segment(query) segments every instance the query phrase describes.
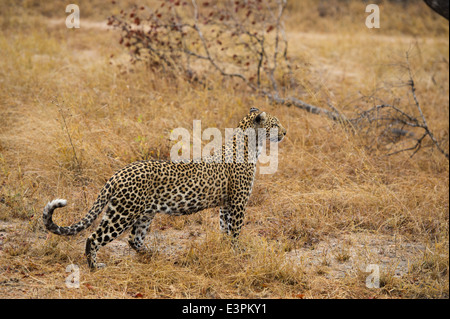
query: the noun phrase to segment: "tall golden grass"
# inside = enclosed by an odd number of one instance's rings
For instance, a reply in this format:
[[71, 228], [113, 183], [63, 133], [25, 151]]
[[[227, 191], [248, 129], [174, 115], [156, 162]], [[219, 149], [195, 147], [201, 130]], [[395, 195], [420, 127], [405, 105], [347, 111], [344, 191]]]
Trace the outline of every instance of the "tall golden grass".
[[[95, 23], [114, 13], [117, 7], [97, 1], [81, 2], [81, 29], [71, 30], [64, 27], [64, 4], [29, 1], [4, 1], [0, 6], [0, 102], [0, 296], [6, 298], [423, 298], [448, 298], [448, 269], [449, 163], [434, 148], [425, 148], [411, 158], [407, 152], [388, 157], [384, 152], [367, 149], [367, 137], [355, 135], [325, 118], [296, 109], [272, 104], [218, 79], [211, 89], [192, 86], [179, 79], [167, 79], [142, 67], [129, 65], [127, 52], [118, 44], [118, 34]], [[252, 105], [278, 116], [289, 132], [279, 147], [279, 167], [275, 175], [257, 175], [241, 238], [243, 250], [235, 253], [218, 230], [218, 211], [213, 209], [188, 217], [156, 216], [146, 242], [153, 251], [151, 256], [137, 256], [126, 246], [126, 237], [100, 250], [99, 259], [108, 266], [96, 272], [89, 272], [83, 255], [86, 232], [70, 239], [46, 234], [41, 222], [41, 213], [46, 202], [55, 198], [67, 198], [69, 205], [55, 213], [56, 223], [67, 225], [79, 220], [87, 211], [105, 182], [116, 170], [133, 161], [152, 158], [167, 158], [171, 147], [170, 132], [175, 127], [192, 128], [193, 119], [202, 119], [202, 127], [233, 128]], [[351, 110], [358, 93], [369, 94], [386, 81], [404, 80], [404, 75], [396, 66], [407, 51], [411, 52], [418, 97], [430, 126], [448, 152], [449, 62], [448, 24], [419, 1], [405, 7], [382, 1], [382, 29], [369, 31], [364, 25], [365, 13], [363, 3], [336, 1], [337, 6], [322, 17], [314, 0], [289, 3], [286, 27], [296, 74], [302, 85], [298, 96], [314, 105], [325, 105], [329, 100], [342, 111]], [[381, 265], [381, 288], [372, 290], [365, 286], [366, 267], [369, 263]], [[66, 266], [72, 263], [79, 265], [81, 270], [79, 290], [65, 287]], [[384, 92], [382, 99], [407, 98], [394, 88], [391, 96]]]

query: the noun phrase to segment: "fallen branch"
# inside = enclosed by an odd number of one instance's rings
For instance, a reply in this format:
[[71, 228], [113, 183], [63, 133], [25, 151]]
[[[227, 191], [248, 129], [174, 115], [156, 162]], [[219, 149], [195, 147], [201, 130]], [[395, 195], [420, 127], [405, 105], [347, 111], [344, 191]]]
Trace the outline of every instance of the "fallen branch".
[[275, 94], [266, 92], [262, 92], [262, 94], [269, 98], [273, 102], [287, 106], [294, 106], [311, 113], [320, 115], [324, 115], [334, 121], [347, 122], [346, 117], [337, 112], [330, 111], [326, 109], [309, 104], [299, 99], [292, 97], [282, 98]]

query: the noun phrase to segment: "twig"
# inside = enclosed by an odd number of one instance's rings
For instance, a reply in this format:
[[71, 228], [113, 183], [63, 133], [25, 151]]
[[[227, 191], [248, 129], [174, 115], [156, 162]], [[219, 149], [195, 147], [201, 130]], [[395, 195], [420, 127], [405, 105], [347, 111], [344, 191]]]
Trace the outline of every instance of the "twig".
[[421, 127], [426, 131], [425, 136], [424, 136], [416, 142], [420, 145], [423, 139], [426, 135], [428, 135], [440, 153], [441, 152], [448, 160], [449, 158], [449, 154], [444, 151], [440, 146], [438, 142], [432, 133], [429, 129], [426, 119], [423, 113], [416, 95], [416, 89], [410, 65], [409, 58], [409, 54], [410, 53], [406, 52], [406, 56], [407, 68], [410, 79], [409, 84], [411, 88], [412, 95], [416, 106], [419, 112], [422, 119], [422, 125]]
[[[64, 113], [60, 104], [57, 100], [56, 96], [55, 98], [52, 102], [54, 105], [58, 107], [58, 111], [60, 114], [63, 120], [64, 127], [70, 143], [73, 153], [76, 164], [77, 172], [80, 176], [82, 172], [82, 167], [77, 155], [76, 150], [71, 137]], [[64, 102], [65, 101], [61, 102], [64, 103]]]

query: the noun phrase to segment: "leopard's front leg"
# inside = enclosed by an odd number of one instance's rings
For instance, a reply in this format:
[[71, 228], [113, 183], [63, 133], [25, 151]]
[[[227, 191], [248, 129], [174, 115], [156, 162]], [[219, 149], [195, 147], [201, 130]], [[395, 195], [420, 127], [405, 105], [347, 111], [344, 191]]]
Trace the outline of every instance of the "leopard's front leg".
[[222, 233], [232, 237], [231, 238], [232, 244], [234, 248], [238, 248], [238, 239], [240, 232], [241, 228], [243, 224], [245, 212], [245, 206], [241, 205], [227, 205], [221, 207], [219, 216], [220, 218], [220, 229]]
[[228, 233], [232, 238], [233, 245], [234, 244], [236, 244], [244, 221], [245, 213], [245, 206], [241, 204], [232, 204], [229, 211], [228, 218]]
[[227, 217], [227, 233], [231, 238], [232, 245], [235, 250], [241, 250], [240, 246], [238, 241], [241, 229], [244, 222], [245, 215], [245, 211], [247, 200], [242, 200], [240, 201], [233, 201], [227, 208], [228, 212]]
[[229, 234], [228, 222], [229, 218], [229, 211], [227, 206], [222, 206], [221, 208], [220, 206], [219, 219], [220, 217], [219, 223], [220, 221], [220, 231], [224, 234], [230, 235]]
[[[246, 178], [239, 178], [235, 177], [231, 182], [232, 187], [229, 189], [228, 198], [226, 209], [222, 215], [226, 216], [227, 234], [231, 236], [232, 244], [236, 249], [238, 245], [238, 240], [241, 229], [244, 222], [246, 208], [249, 197], [251, 193], [253, 179], [253, 175], [251, 175]], [[245, 167], [244, 167], [244, 171], [252, 171]]]

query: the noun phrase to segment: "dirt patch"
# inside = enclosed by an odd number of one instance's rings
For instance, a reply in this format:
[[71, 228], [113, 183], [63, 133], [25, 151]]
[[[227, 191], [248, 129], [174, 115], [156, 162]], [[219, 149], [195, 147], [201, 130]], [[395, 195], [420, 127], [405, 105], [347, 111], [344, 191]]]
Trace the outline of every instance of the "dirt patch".
[[422, 243], [412, 242], [401, 236], [394, 236], [366, 233], [348, 233], [340, 236], [327, 238], [311, 248], [304, 248], [293, 250], [288, 254], [288, 258], [302, 266], [307, 270], [313, 270], [322, 274], [327, 278], [336, 279], [354, 275], [359, 272], [366, 272], [369, 265], [374, 265], [379, 267], [380, 273], [388, 273], [400, 277], [407, 273], [412, 262], [423, 255], [426, 248]]

